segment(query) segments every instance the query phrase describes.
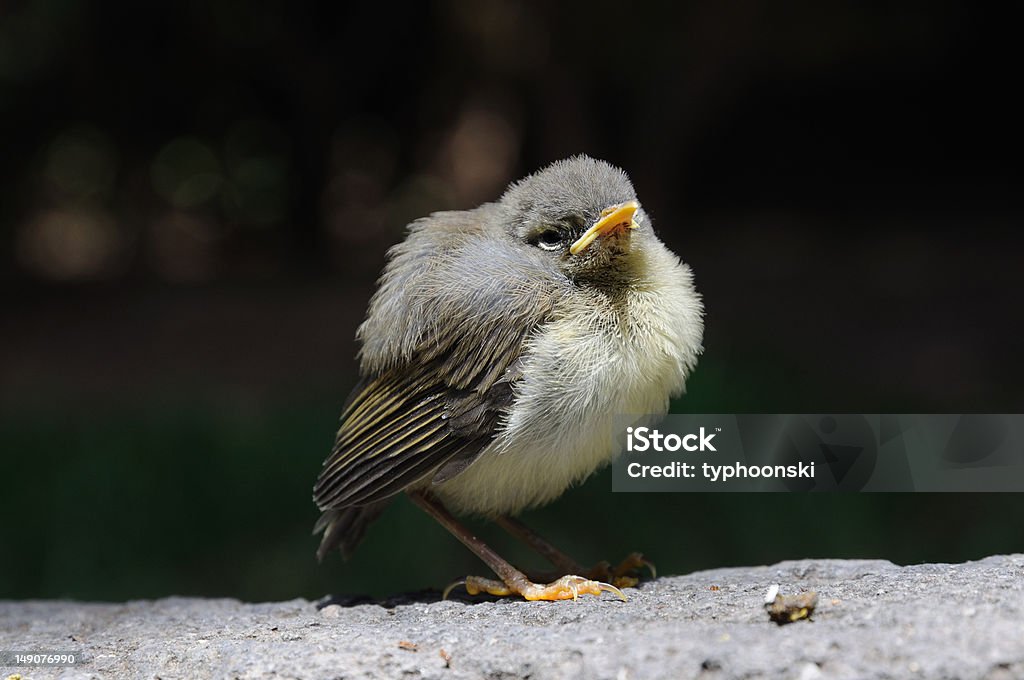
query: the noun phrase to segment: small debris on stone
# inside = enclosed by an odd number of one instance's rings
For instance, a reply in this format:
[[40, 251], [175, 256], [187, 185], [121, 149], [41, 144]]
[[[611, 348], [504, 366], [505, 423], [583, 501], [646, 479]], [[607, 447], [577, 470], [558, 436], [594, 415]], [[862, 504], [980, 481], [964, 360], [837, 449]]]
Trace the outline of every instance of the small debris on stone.
[[793, 595], [780, 595], [778, 583], [768, 588], [765, 596], [764, 605], [770, 619], [780, 625], [791, 623], [810, 617], [818, 603], [818, 594], [812, 591]]

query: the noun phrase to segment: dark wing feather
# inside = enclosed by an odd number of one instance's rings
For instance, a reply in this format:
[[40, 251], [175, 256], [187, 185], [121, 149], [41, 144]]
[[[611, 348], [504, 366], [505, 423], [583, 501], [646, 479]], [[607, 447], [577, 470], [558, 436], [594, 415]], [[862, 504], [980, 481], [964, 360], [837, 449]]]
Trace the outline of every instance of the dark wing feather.
[[507, 370], [519, 356], [528, 328], [519, 333], [510, 333], [487, 346], [461, 347], [453, 335], [447, 353], [422, 353], [415, 361], [359, 383], [344, 410], [336, 441], [314, 489], [314, 501], [323, 510], [376, 503], [398, 493], [420, 479], [441, 469], [436, 481], [447, 481], [466, 468], [494, 438], [501, 415], [513, 403], [512, 373]]
[[502, 416], [513, 402], [513, 383], [521, 376], [519, 359], [528, 335], [551, 315], [560, 285], [570, 285], [542, 252], [494, 247], [495, 206], [484, 206], [474, 211], [438, 214], [412, 224], [408, 238], [392, 249], [388, 266], [359, 333], [362, 380], [354, 390], [343, 413], [336, 441], [314, 488], [314, 500], [324, 513], [317, 527], [325, 532], [320, 554], [337, 545], [350, 552], [366, 524], [388, 499], [416, 482], [432, 476], [434, 483], [450, 480], [468, 467], [495, 438]]

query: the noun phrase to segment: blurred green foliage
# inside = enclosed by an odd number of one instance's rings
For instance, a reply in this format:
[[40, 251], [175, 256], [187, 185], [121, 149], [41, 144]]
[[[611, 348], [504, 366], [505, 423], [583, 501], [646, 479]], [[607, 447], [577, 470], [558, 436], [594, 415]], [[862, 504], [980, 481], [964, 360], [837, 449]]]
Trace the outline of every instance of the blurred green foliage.
[[[310, 500], [311, 485], [330, 446], [342, 393], [271, 405], [198, 399], [181, 393], [127, 407], [97, 411], [9, 413], [0, 425], [0, 448], [13, 454], [6, 457], [0, 598], [57, 597], [106, 600], [182, 595], [231, 596], [249, 600], [316, 598], [327, 593], [385, 595], [441, 586], [468, 573], [487, 574], [486, 567], [402, 496], [370, 530], [351, 562], [334, 555], [319, 566], [313, 554], [318, 540], [309, 534], [318, 513]], [[885, 558], [901, 563], [964, 560], [1024, 549], [1019, 494], [613, 494], [607, 469], [550, 506], [524, 515], [530, 525], [585, 563], [618, 559], [637, 549], [653, 559], [662, 574], [800, 558]], [[711, 364], [696, 373], [690, 396], [675, 405], [690, 411], [712, 411], [729, 399], [747, 402], [747, 410], [757, 410], [753, 400], [726, 396], [722, 369]], [[541, 569], [543, 563], [495, 527], [471, 520], [480, 535], [517, 564]]]

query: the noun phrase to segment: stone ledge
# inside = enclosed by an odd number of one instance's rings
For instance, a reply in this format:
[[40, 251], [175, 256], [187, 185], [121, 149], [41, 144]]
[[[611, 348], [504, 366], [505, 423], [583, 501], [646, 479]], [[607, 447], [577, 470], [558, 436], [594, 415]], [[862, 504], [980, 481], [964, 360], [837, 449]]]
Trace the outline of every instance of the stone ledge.
[[[408, 596], [381, 604], [357, 604], [352, 599], [321, 607], [306, 600], [258, 604], [222, 599], [168, 599], [111, 604], [48, 601], [0, 602], [0, 650], [76, 650], [89, 659], [75, 668], [0, 668], [0, 678], [16, 672], [32, 680], [43, 678], [400, 678], [750, 678], [973, 678], [1008, 679], [1024, 677], [1024, 554], [953, 565], [931, 564], [900, 567], [885, 561], [804, 560], [768, 566], [720, 569], [660, 579], [629, 590], [626, 604], [608, 596], [558, 603], [437, 601], [436, 594]], [[788, 594], [814, 589], [821, 599], [811, 619], [781, 626], [770, 622], [762, 606], [764, 592], [775, 582]]]

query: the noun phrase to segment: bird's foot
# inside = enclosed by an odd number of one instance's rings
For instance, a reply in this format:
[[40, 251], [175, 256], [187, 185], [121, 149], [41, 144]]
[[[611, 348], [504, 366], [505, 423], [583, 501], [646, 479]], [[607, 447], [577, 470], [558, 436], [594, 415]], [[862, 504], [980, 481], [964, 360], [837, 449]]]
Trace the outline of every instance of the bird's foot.
[[447, 598], [452, 589], [462, 584], [470, 595], [476, 595], [482, 592], [499, 597], [517, 595], [532, 601], [539, 600], [554, 601], [571, 599], [575, 600], [581, 595], [589, 594], [597, 596], [606, 591], [612, 593], [624, 601], [627, 599], [619, 588], [611, 584], [574, 575], [566, 575], [546, 585], [538, 584], [526, 579], [511, 579], [507, 582], [472, 576], [449, 585], [443, 593], [443, 598]]
[[613, 569], [608, 561], [600, 562], [587, 572], [587, 578], [597, 581], [606, 581], [619, 588], [634, 587], [639, 581], [639, 571], [644, 568], [649, 570], [652, 579], [657, 578], [657, 572], [654, 564], [644, 558], [640, 552], [632, 552]]

